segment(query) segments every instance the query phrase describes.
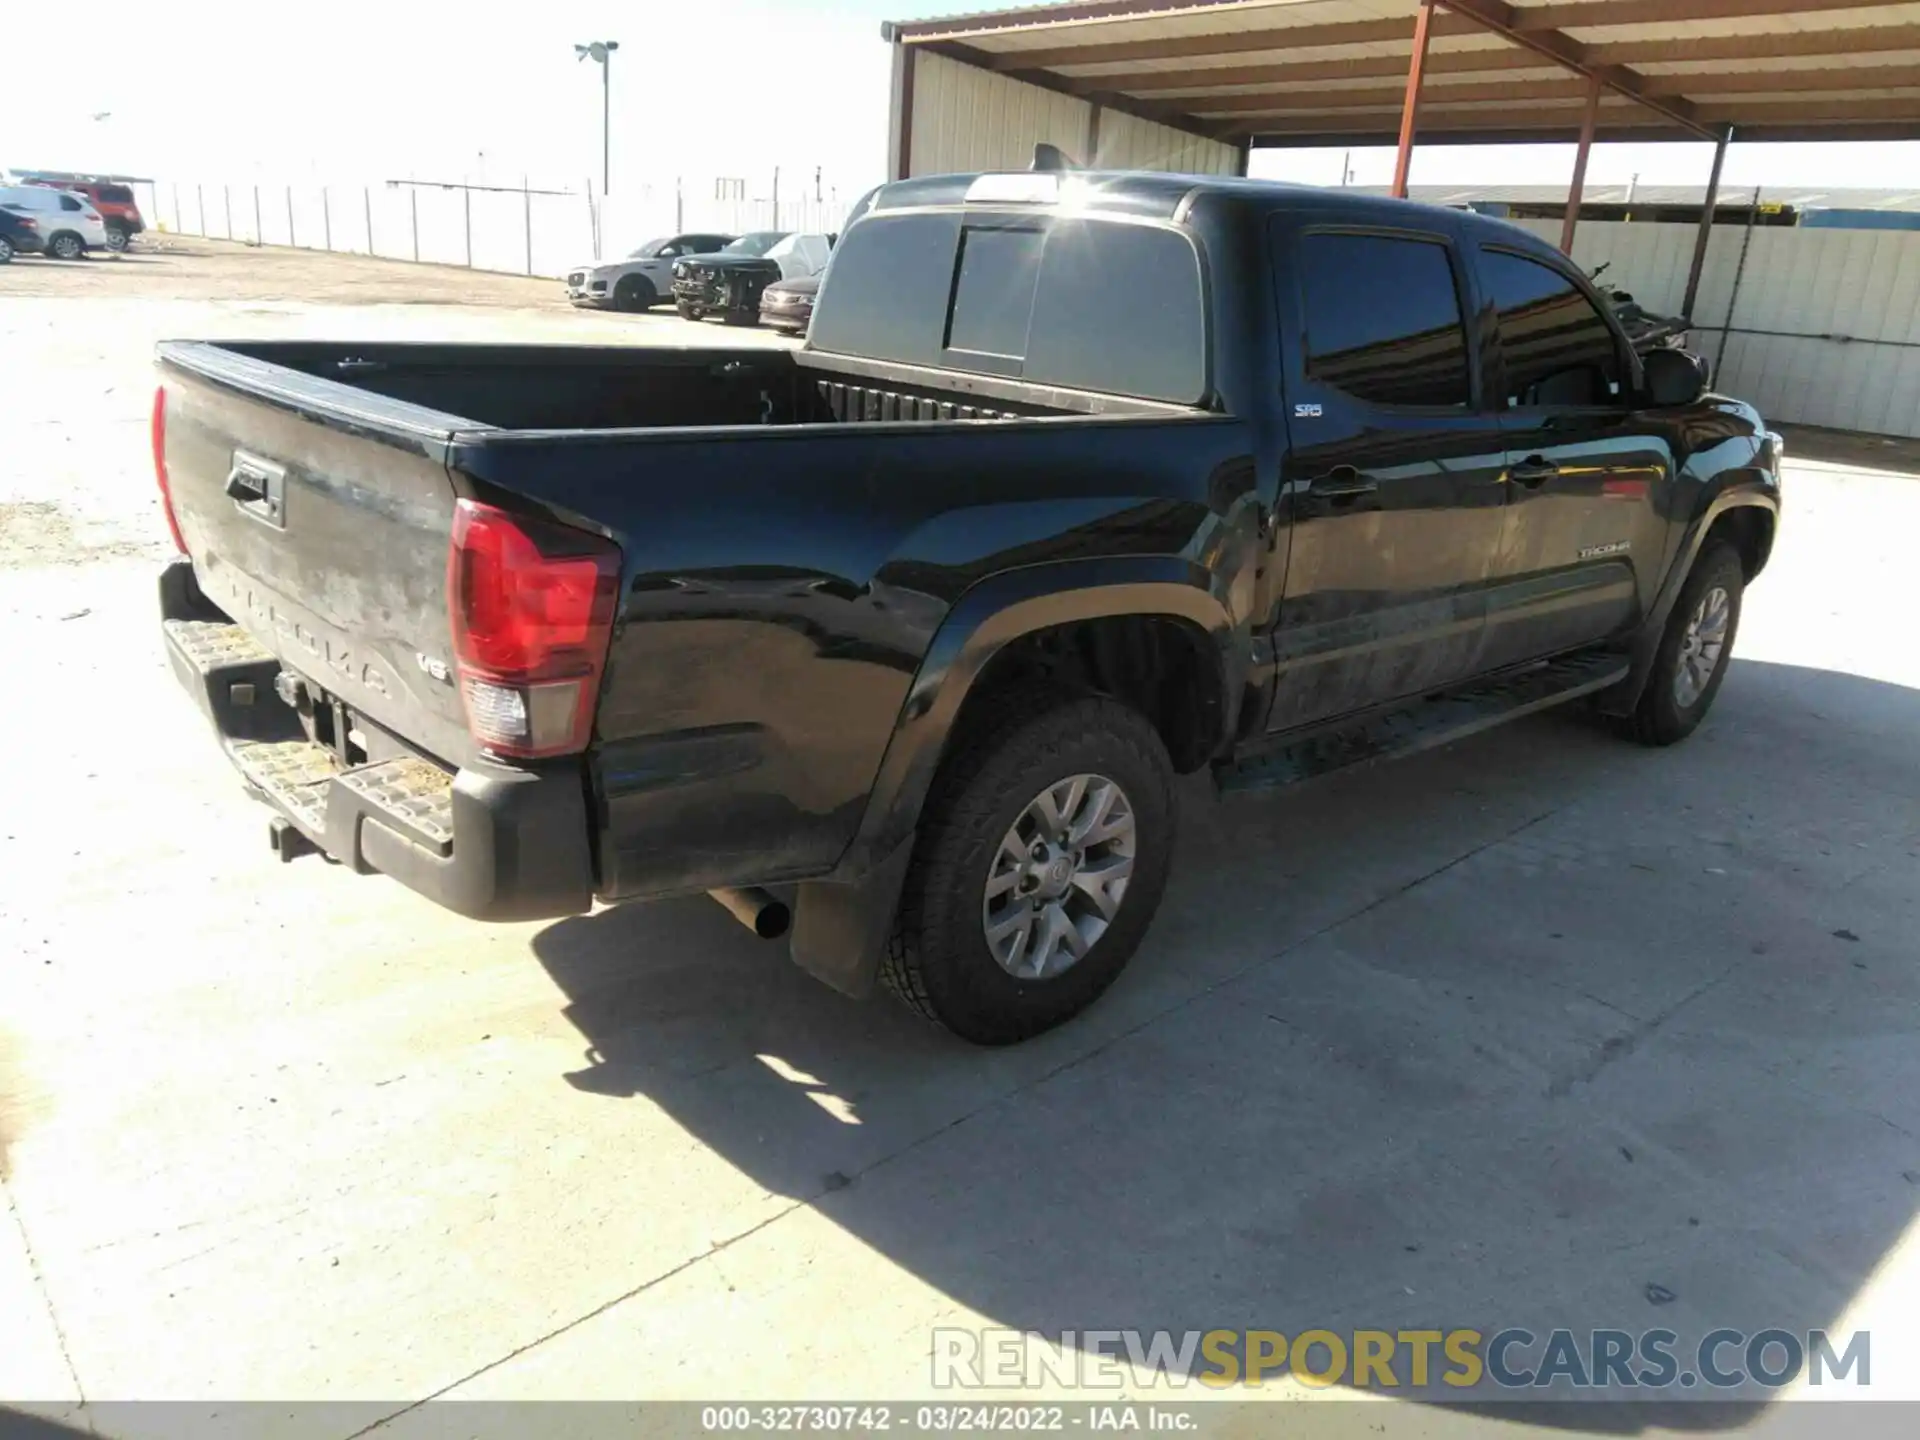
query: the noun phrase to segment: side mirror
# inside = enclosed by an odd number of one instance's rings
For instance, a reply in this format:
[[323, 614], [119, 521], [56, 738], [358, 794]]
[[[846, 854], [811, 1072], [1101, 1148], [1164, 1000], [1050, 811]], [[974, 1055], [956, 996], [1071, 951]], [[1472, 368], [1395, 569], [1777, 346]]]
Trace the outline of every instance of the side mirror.
[[1703, 359], [1685, 351], [1657, 347], [1643, 357], [1644, 384], [1648, 399], [1655, 408], [1683, 407], [1693, 404], [1704, 394], [1708, 386], [1707, 367]]

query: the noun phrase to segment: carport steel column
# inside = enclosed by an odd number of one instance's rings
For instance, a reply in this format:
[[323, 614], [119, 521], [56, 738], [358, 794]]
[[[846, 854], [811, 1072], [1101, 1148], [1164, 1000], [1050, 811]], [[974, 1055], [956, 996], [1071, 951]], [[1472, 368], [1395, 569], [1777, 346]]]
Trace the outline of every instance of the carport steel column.
[[1727, 150], [1733, 135], [1733, 127], [1727, 126], [1722, 131], [1716, 147], [1681, 310], [1681, 314], [1690, 320], [1697, 300], [1710, 240], [1711, 231]]
[[1435, 5], [1435, 0], [1422, 0], [1417, 17], [1399, 135], [1392, 192], [1393, 198], [1407, 198], [1412, 152]]
[[1582, 123], [1560, 243], [1561, 252], [1571, 257], [1584, 193], [1584, 185], [1597, 122], [1599, 103], [1603, 88], [1602, 79], [1597, 74], [1589, 77]]

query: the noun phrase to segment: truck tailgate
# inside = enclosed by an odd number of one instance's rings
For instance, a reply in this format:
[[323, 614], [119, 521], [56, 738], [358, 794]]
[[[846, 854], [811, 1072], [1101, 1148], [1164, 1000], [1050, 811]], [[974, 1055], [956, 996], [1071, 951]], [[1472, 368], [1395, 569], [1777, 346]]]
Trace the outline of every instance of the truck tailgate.
[[445, 462], [453, 432], [485, 426], [301, 373], [210, 344], [181, 342], [161, 345], [163, 446], [173, 508], [202, 591], [279, 659], [355, 711], [429, 753], [458, 765], [472, 753], [459, 695], [450, 675], [452, 642], [446, 595], [449, 540], [457, 498]]

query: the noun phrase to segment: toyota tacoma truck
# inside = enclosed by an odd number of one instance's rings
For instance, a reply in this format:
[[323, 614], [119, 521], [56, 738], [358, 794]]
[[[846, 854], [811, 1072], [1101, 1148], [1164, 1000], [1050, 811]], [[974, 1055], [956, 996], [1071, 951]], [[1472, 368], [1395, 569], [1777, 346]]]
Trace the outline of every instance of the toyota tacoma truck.
[[860, 996], [879, 984], [970, 1041], [1011, 1043], [1064, 1021], [1115, 981], [1154, 917], [1174, 854], [1175, 776], [1208, 771], [1227, 793], [1282, 786], [1583, 698], [1637, 741], [1668, 745], [1699, 726], [1725, 676], [1745, 588], [1767, 564], [1779, 513], [1781, 444], [1747, 403], [1708, 393], [1702, 366], [1678, 350], [1637, 355], [1588, 280], [1556, 251], [1503, 221], [1380, 198], [1232, 179], [1087, 172], [912, 178], [865, 196], [842, 236], [803, 349], [278, 342], [162, 343], [151, 432], [158, 483], [180, 552], [158, 587], [170, 662], [269, 816], [282, 857], [317, 851], [481, 920], [533, 920], [615, 903], [708, 892], [830, 986]]

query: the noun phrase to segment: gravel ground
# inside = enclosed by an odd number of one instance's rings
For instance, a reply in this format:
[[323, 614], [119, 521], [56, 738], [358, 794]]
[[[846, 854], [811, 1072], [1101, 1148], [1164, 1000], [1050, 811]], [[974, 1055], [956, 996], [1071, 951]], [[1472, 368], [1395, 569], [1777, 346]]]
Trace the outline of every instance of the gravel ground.
[[0, 432], [8, 436], [13, 462], [0, 471], [0, 565], [160, 555], [167, 543], [145, 451], [146, 404], [152, 393], [152, 348], [159, 339], [289, 336], [490, 340], [593, 344], [792, 344], [773, 332], [683, 322], [667, 308], [636, 315], [577, 310], [566, 302], [561, 282], [444, 267], [169, 236], [143, 237], [129, 254], [68, 264], [27, 257], [0, 269]]

